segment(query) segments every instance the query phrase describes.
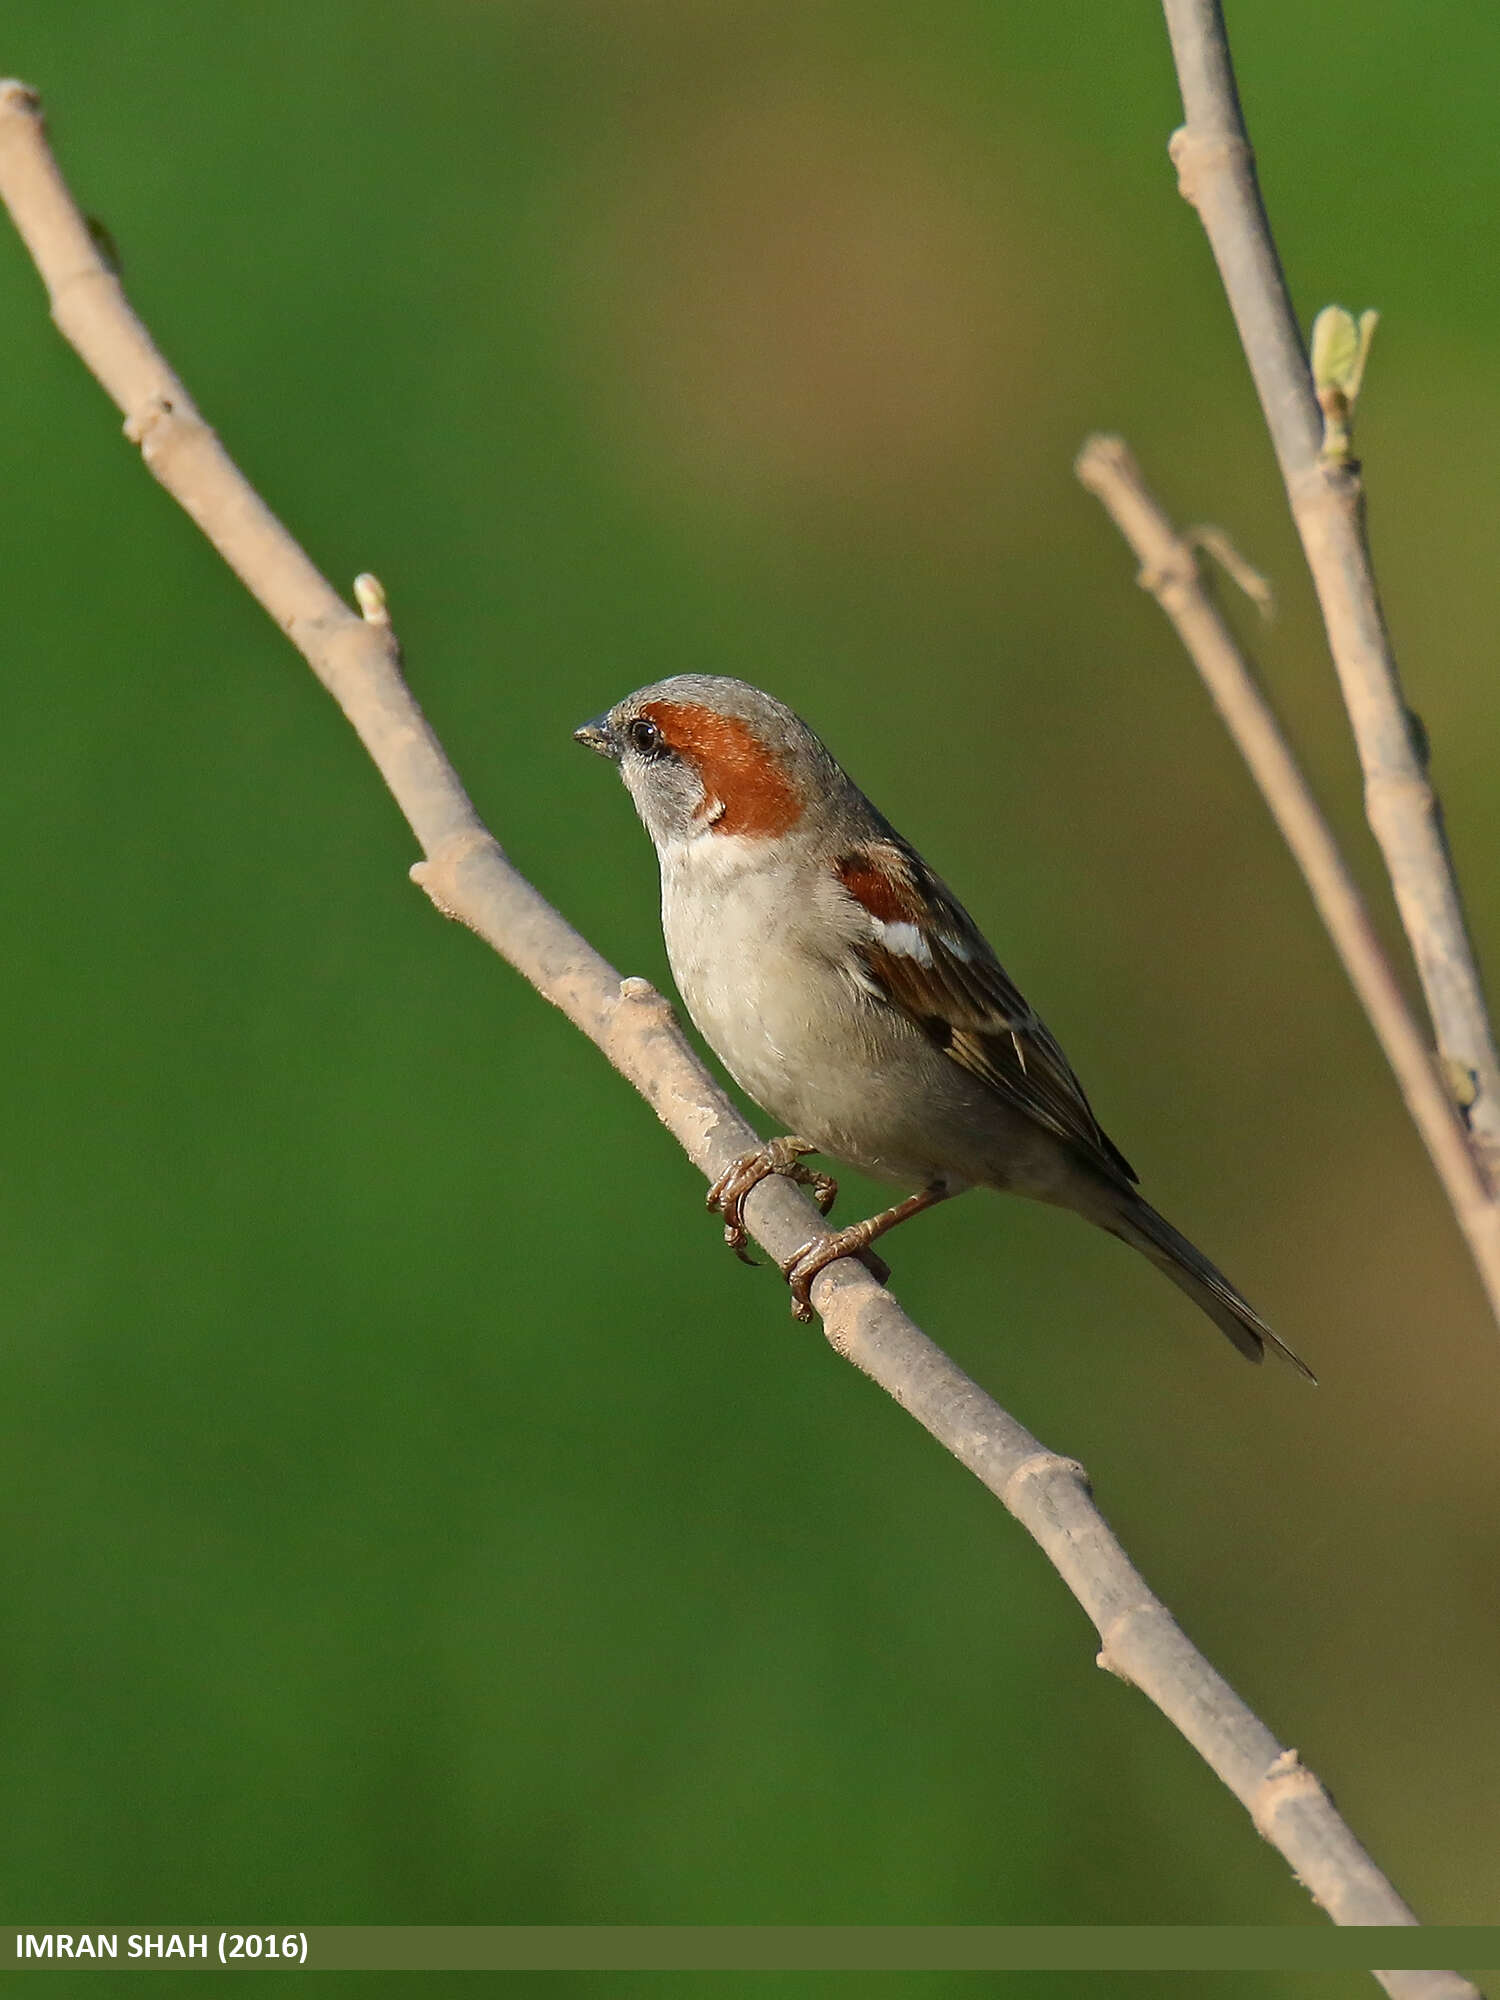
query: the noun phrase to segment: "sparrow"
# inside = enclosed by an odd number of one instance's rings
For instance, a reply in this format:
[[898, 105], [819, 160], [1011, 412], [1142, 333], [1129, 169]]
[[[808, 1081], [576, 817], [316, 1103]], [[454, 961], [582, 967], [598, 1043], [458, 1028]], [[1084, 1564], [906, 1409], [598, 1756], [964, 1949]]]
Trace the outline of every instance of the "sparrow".
[[673, 977], [692, 1021], [738, 1085], [786, 1131], [736, 1162], [708, 1191], [730, 1246], [744, 1256], [746, 1196], [771, 1173], [809, 1185], [826, 1216], [837, 1184], [801, 1163], [808, 1154], [826, 1155], [909, 1193], [876, 1216], [814, 1238], [782, 1266], [799, 1320], [811, 1318], [811, 1283], [830, 1262], [861, 1253], [898, 1223], [973, 1187], [991, 1188], [1068, 1208], [1140, 1251], [1199, 1306], [1250, 1361], [1269, 1348], [1315, 1379], [1219, 1270], [1138, 1193], [1135, 1172], [1102, 1127], [1063, 1052], [950, 889], [853, 783], [815, 733], [785, 704], [739, 679], [690, 673], [643, 687], [574, 732], [575, 740], [615, 762], [660, 860], [663, 934]]

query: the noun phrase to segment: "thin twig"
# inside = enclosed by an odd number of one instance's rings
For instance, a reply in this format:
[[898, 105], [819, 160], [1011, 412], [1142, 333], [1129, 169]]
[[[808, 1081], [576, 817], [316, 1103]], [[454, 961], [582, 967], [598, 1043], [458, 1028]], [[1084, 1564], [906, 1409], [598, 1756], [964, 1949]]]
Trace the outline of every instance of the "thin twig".
[[1467, 1115], [1481, 1171], [1492, 1185], [1500, 1174], [1500, 1064], [1419, 728], [1407, 709], [1376, 589], [1364, 533], [1362, 484], [1357, 462], [1323, 457], [1324, 429], [1308, 365], [1264, 208], [1240, 104], [1219, 0], [1163, 0], [1186, 117], [1169, 146], [1183, 196], [1196, 207], [1215, 257], [1263, 410], [1317, 593], [1364, 776], [1366, 813], [1383, 855], [1448, 1077]]
[[[690, 1049], [668, 1004], [641, 979], [622, 979], [512, 867], [484, 827], [405, 684], [382, 590], [368, 577], [358, 587], [364, 618], [347, 608], [249, 486], [196, 411], [99, 257], [47, 147], [35, 94], [15, 83], [0, 86], [0, 191], [36, 261], [61, 330], [120, 405], [150, 470], [192, 517], [303, 654], [357, 731], [427, 856], [412, 872], [439, 909], [471, 926], [600, 1047], [710, 1179], [756, 1142], [754, 1134]], [[1048, 1450], [967, 1378], [863, 1268], [847, 1259], [827, 1268], [812, 1289], [830, 1344], [889, 1393], [995, 1493], [1046, 1552], [1099, 1631], [1101, 1663], [1146, 1693], [1217, 1772], [1337, 1924], [1410, 1925], [1417, 1921], [1341, 1819], [1315, 1776], [1284, 1748], [1197, 1651], [1139, 1576], [1094, 1503], [1082, 1467]], [[751, 1231], [773, 1257], [784, 1260], [816, 1231], [821, 1217], [800, 1191], [778, 1177], [751, 1195]], [[1475, 1989], [1452, 1974], [1378, 1974], [1402, 2000], [1475, 2000]]]
[[1195, 555], [1149, 490], [1128, 446], [1118, 437], [1096, 436], [1087, 440], [1074, 466], [1080, 481], [1099, 497], [1141, 565], [1139, 580], [1157, 599], [1201, 675], [1301, 871], [1359, 1000], [1364, 1007], [1464, 1233], [1494, 1312], [1500, 1319], [1500, 1205], [1492, 1199], [1457, 1112], [1432, 1063], [1428, 1042], [1410, 1012], [1352, 874], [1253, 673], [1202, 580]]

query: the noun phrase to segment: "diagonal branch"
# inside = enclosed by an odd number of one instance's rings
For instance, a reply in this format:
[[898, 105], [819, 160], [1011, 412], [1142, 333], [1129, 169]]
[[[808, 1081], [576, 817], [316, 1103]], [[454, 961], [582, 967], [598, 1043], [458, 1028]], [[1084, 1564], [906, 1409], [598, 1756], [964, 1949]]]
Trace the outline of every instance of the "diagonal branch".
[[1325, 455], [1318, 402], [1262, 201], [1240, 104], [1219, 0], [1163, 0], [1186, 121], [1170, 140], [1181, 193], [1195, 206], [1212, 248], [1263, 410], [1317, 594], [1364, 775], [1367, 817], [1383, 854], [1444, 1063], [1467, 1117], [1481, 1172], [1492, 1182], [1500, 1175], [1500, 1065], [1419, 727], [1406, 706], [1370, 563], [1364, 530], [1362, 482], [1357, 461]]
[[1470, 1248], [1496, 1318], [1500, 1318], [1500, 1205], [1491, 1197], [1458, 1114], [1433, 1065], [1426, 1038], [1410, 1012], [1356, 884], [1268, 702], [1201, 577], [1195, 553], [1156, 501], [1122, 438], [1096, 436], [1087, 440], [1074, 467], [1081, 482], [1099, 498], [1141, 564], [1140, 581], [1158, 599], [1205, 683], [1305, 878], [1320, 915], [1374, 1029]]
[[[640, 1092], [704, 1174], [714, 1178], [756, 1139], [692, 1052], [666, 1003], [642, 980], [621, 978], [511, 866], [481, 822], [401, 676], [398, 650], [378, 585], [366, 577], [356, 586], [364, 617], [348, 609], [246, 482], [195, 409], [98, 255], [47, 146], [35, 94], [15, 83], [0, 85], [0, 192], [37, 263], [59, 328], [119, 404], [149, 469], [194, 520], [302, 653], [355, 728], [425, 852], [413, 873], [440, 910], [467, 923], [577, 1025]], [[1044, 1550], [1099, 1631], [1100, 1663], [1143, 1691], [1199, 1751], [1337, 1924], [1412, 1925], [1416, 1919], [1343, 1822], [1316, 1777], [1270, 1733], [1186, 1637], [1137, 1572], [1094, 1503], [1083, 1468], [1047, 1449], [956, 1368], [862, 1267], [845, 1259], [821, 1274], [812, 1291], [831, 1345], [900, 1403], [998, 1497]], [[749, 1220], [755, 1237], [779, 1261], [803, 1244], [821, 1220], [808, 1198], [778, 1178], [751, 1195]], [[1399, 2000], [1478, 2000], [1474, 1987], [1451, 1972], [1386, 1971], [1376, 1975]]]

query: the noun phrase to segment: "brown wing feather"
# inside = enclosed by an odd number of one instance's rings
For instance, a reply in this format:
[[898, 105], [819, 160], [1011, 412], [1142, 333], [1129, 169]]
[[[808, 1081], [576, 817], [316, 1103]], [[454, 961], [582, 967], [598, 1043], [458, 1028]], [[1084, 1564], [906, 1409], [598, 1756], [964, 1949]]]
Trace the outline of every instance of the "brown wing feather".
[[881, 841], [841, 857], [835, 867], [844, 887], [881, 926], [916, 926], [925, 947], [925, 959], [872, 940], [856, 947], [870, 979], [890, 1002], [908, 1015], [946, 1054], [1046, 1128], [1087, 1153], [1110, 1178], [1138, 1179], [1128, 1162], [1104, 1132], [1062, 1050], [1003, 969], [972, 919], [938, 877], [903, 843]]

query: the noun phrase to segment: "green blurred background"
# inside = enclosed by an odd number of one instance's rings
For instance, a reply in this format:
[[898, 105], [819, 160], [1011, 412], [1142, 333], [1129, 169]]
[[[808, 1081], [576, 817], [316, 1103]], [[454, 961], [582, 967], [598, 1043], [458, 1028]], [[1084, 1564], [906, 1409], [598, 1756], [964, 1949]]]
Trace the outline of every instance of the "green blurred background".
[[[740, 673], [791, 700], [957, 887], [1063, 1041], [1155, 1200], [1218, 1258], [1324, 1378], [1249, 1370], [1147, 1266], [1066, 1217], [976, 1195], [896, 1239], [896, 1288], [924, 1324], [1051, 1446], [1083, 1457], [1124, 1540], [1199, 1644], [1318, 1772], [1401, 1890], [1433, 1921], [1494, 1921], [1500, 1844], [1496, 1468], [1500, 1346], [1434, 1182], [1292, 868], [1179, 649], [1069, 461], [1091, 427], [1123, 429], [1179, 519], [1221, 521], [1278, 585], [1282, 616], [1250, 639], [1359, 868], [1385, 906], [1320, 631], [1209, 255], [1164, 157], [1177, 103], [1158, 14], [1089, 2], [698, 0], [11, 4], [0, 64], [41, 88], [78, 198], [114, 232], [134, 300], [239, 461], [331, 578], [385, 580], [418, 696], [517, 864], [623, 969], [664, 980], [650, 851], [614, 778], [568, 740], [575, 723], [647, 679], [686, 669]], [[5, 927], [2, 1898], [14, 1922], [1318, 1923], [1243, 1813], [1141, 1698], [1096, 1671], [1088, 1625], [1022, 1532], [899, 1411], [790, 1321], [775, 1277], [730, 1262], [677, 1147], [581, 1037], [405, 881], [413, 844], [347, 728], [293, 653], [121, 442], [113, 411], [51, 330], [30, 264], [2, 231]], [[1380, 575], [1482, 945], [1500, 940], [1493, 532], [1500, 482], [1498, 14], [1472, 3], [1245, 1], [1230, 20], [1267, 194], [1303, 322], [1328, 299], [1384, 312], [1360, 417]], [[1311, 1990], [1264, 1976], [1198, 1984], [1229, 1997]]]

